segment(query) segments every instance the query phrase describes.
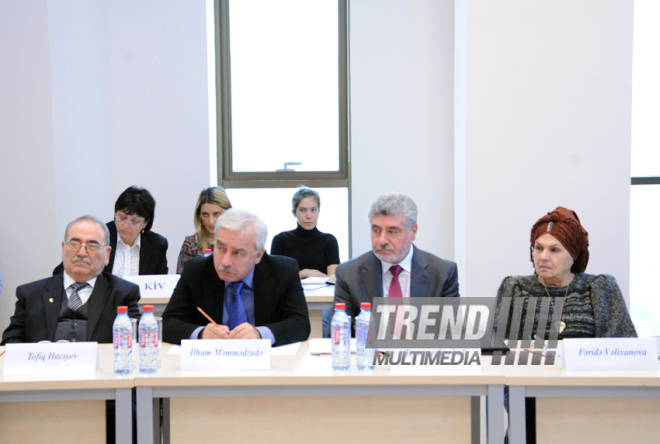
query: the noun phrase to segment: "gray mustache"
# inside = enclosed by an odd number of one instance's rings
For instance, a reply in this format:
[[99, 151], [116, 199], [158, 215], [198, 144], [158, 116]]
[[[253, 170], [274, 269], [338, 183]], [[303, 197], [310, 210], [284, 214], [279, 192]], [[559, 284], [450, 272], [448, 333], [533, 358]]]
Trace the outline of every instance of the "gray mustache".
[[395, 251], [394, 247], [391, 245], [380, 245], [376, 247], [376, 250], [384, 250]]
[[80, 261], [82, 261], [91, 266], [92, 264], [91, 260], [87, 257], [83, 257], [77, 256], [73, 258], [71, 262], [74, 263]]
[[230, 273], [237, 273], [235, 272], [237, 271], [230, 267], [225, 267], [221, 265], [219, 267], [218, 265], [218, 270]]

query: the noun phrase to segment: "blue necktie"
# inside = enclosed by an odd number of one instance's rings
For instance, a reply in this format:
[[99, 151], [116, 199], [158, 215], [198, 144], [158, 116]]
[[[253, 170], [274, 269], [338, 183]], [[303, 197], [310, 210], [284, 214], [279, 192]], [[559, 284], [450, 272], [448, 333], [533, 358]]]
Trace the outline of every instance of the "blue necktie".
[[243, 323], [247, 322], [247, 312], [241, 294], [242, 289], [245, 284], [242, 280], [238, 282], [230, 283], [228, 286], [231, 303], [229, 309], [229, 327], [231, 331], [237, 326]]

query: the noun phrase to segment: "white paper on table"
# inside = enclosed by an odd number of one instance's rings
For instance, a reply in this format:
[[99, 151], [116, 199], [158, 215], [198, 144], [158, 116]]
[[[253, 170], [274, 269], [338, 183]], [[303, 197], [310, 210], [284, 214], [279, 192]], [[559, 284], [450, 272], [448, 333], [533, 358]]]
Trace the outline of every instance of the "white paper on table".
[[179, 345], [173, 345], [170, 349], [167, 354], [167, 356], [181, 356], [181, 346]]
[[271, 348], [271, 356], [292, 356], [296, 355], [300, 346], [301, 342], [293, 343], [281, 346]]
[[309, 277], [305, 279], [304, 278], [301, 282], [303, 286], [310, 285], [323, 285], [327, 283], [328, 278], [324, 276], [320, 277]]
[[[332, 354], [332, 347], [330, 338], [315, 338], [309, 340], [309, 346], [310, 354], [316, 355], [325, 354]], [[357, 353], [357, 347], [355, 338], [352, 338], [350, 344], [350, 349], [351, 353]]]

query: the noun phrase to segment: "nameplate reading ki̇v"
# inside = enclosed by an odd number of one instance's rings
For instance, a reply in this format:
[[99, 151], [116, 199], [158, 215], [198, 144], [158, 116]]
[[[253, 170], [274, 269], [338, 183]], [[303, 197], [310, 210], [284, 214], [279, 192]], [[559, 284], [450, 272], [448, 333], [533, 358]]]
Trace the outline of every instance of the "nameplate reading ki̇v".
[[94, 374], [98, 366], [98, 344], [94, 342], [83, 342], [75, 343], [68, 342], [64, 343], [41, 343], [7, 344], [5, 348], [5, 358], [3, 375], [65, 374], [75, 374], [79, 375], [88, 374]]
[[180, 278], [180, 275], [142, 275], [138, 276], [127, 276], [123, 278], [138, 285], [140, 289], [140, 295], [142, 300], [153, 298], [170, 298]]
[[602, 338], [570, 339], [563, 339], [564, 353], [564, 368], [569, 371], [578, 370], [642, 370], [653, 371], [658, 370], [658, 359], [657, 344], [655, 339], [627, 338]]
[[235, 340], [181, 340], [181, 371], [190, 371], [229, 370], [271, 370], [271, 347], [270, 340], [265, 339], [253, 340]]

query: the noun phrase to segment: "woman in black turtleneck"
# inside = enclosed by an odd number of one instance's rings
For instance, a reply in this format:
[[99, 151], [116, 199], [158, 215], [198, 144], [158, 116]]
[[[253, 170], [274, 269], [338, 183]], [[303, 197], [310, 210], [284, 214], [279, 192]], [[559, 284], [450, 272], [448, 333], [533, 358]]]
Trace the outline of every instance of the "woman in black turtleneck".
[[292, 211], [298, 222], [298, 227], [294, 230], [280, 233], [274, 237], [271, 247], [271, 254], [287, 256], [297, 260], [300, 270], [300, 278], [329, 276], [334, 275], [335, 269], [339, 263], [339, 255], [337, 239], [332, 235], [320, 232], [316, 227], [320, 209], [320, 198], [317, 192], [305, 187], [300, 187], [294, 195], [292, 201]]

